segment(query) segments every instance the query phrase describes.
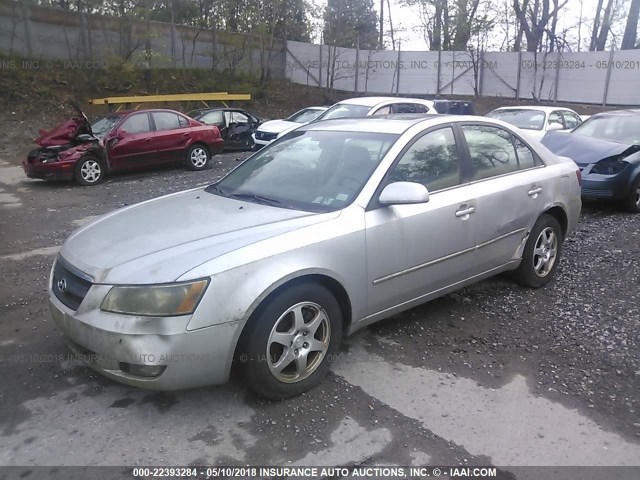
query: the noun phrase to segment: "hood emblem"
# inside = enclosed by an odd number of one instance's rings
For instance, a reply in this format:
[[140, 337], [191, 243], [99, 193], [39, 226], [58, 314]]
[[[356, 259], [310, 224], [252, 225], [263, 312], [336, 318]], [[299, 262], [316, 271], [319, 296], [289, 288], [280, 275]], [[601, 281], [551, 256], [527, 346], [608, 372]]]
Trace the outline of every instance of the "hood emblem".
[[60, 292], [64, 293], [66, 291], [67, 287], [67, 283], [65, 278], [60, 278], [57, 283], [57, 286], [60, 291]]

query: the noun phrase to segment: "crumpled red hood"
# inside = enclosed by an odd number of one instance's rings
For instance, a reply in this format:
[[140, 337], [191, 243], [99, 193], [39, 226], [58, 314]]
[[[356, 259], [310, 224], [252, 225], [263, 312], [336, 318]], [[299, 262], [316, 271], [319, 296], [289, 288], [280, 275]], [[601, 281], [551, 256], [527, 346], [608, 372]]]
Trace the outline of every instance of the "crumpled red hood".
[[40, 137], [33, 141], [42, 147], [59, 146], [67, 144], [79, 134], [79, 133], [90, 132], [90, 127], [86, 119], [82, 117], [73, 117], [57, 127], [49, 131], [43, 130], [39, 130]]

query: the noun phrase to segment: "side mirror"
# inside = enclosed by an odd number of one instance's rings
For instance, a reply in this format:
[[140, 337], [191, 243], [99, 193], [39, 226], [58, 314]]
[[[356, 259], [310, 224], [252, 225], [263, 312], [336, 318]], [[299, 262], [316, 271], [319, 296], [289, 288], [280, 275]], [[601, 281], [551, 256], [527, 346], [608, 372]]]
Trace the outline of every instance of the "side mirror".
[[416, 204], [425, 203], [429, 201], [429, 193], [427, 189], [424, 185], [414, 182], [403, 182], [402, 181], [392, 183], [386, 186], [381, 193], [378, 200], [380, 204], [385, 205]]
[[562, 124], [554, 122], [555, 123], [550, 123], [547, 128], [547, 131], [552, 131], [563, 130], [564, 128]]
[[124, 130], [118, 130], [115, 137], [117, 140], [121, 140], [125, 138], [127, 134], [128, 133]]

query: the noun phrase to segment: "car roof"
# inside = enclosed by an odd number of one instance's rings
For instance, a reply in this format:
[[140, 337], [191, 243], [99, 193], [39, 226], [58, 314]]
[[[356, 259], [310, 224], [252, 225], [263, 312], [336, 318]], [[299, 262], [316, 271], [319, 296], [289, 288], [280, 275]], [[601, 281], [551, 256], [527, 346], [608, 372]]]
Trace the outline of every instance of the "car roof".
[[599, 116], [597, 117], [606, 116], [635, 116], [640, 115], [640, 109], [623, 109], [621, 110], [615, 110], [597, 113], [592, 115], [592, 117]]
[[531, 110], [544, 112], [549, 113], [555, 111], [561, 110], [570, 111], [576, 113], [573, 110], [566, 107], [552, 106], [527, 105], [526, 105], [519, 106], [510, 106], [497, 108], [492, 111], [518, 110]]
[[374, 116], [358, 118], [348, 118], [324, 120], [307, 124], [297, 129], [299, 131], [345, 131], [371, 133], [381, 133], [401, 134], [415, 125], [424, 123], [426, 126], [444, 124], [452, 121], [459, 122], [468, 121], [489, 123], [513, 129], [513, 126], [500, 121], [481, 116], [461, 115], [433, 114], [404, 114], [402, 115], [392, 115]]
[[373, 107], [381, 103], [390, 102], [402, 103], [405, 102], [415, 102], [427, 104], [433, 101], [415, 98], [376, 96], [372, 96], [370, 97], [358, 97], [342, 100], [336, 104], [349, 104], [365, 106], [369, 107]]
[[162, 112], [167, 112], [176, 113], [181, 115], [185, 115], [185, 114], [176, 110], [171, 109], [167, 108], [157, 108], [153, 109], [148, 109], [128, 110], [124, 110], [109, 112], [107, 112], [99, 117], [118, 116], [124, 116], [130, 114], [139, 113]]

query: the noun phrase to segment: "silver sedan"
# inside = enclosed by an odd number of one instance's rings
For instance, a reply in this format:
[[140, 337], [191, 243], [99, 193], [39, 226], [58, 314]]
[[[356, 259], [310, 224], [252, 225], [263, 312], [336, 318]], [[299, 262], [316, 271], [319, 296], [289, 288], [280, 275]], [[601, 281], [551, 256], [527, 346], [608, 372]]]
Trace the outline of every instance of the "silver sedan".
[[326, 373], [343, 336], [379, 320], [503, 271], [512, 271], [515, 279], [526, 286], [540, 287], [549, 282], [558, 265], [563, 241], [576, 225], [580, 214], [580, 174], [575, 164], [523, 139], [515, 128], [503, 122], [480, 117], [436, 116], [429, 118], [372, 118], [318, 122], [299, 128], [249, 158], [216, 184], [161, 197], [110, 213], [79, 229], [65, 242], [52, 269], [50, 284], [50, 310], [69, 347], [93, 368], [112, 379], [135, 386], [156, 389], [178, 389], [226, 382], [234, 363], [240, 367], [249, 386], [262, 396], [280, 398], [298, 394], [318, 384]]

